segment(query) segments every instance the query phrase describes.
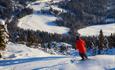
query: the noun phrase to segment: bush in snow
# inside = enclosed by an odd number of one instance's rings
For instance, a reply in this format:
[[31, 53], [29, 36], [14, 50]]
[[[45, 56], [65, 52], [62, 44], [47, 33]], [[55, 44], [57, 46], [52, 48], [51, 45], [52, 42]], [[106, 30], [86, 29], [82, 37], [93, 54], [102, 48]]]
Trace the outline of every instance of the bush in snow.
[[72, 49], [72, 46], [69, 44], [62, 42], [47, 42], [49, 43], [45, 43], [44, 46], [46, 52], [53, 54], [60, 54], [65, 55], [70, 54], [70, 50]]

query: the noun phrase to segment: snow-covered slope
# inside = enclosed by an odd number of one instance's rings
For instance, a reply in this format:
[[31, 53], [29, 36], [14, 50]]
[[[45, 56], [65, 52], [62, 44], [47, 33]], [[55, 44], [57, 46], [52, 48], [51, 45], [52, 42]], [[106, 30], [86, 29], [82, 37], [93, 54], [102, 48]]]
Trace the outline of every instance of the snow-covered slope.
[[89, 56], [90, 60], [84, 61], [79, 61], [80, 59], [80, 57], [76, 57], [76, 62], [72, 63], [70, 62], [71, 58], [72, 60], [73, 58], [61, 56], [44, 57], [34, 58], [18, 59], [16, 60], [8, 60], [0, 61], [0, 70], [115, 70], [115, 57], [110, 55], [99, 55], [90, 57]]
[[29, 5], [32, 9], [33, 7], [34, 13], [30, 15], [28, 15], [24, 17], [19, 20], [18, 27], [25, 29], [27, 29], [36, 30], [34, 31], [38, 30], [51, 33], [65, 34], [66, 33], [69, 31], [69, 28], [57, 26], [53, 21], [54, 21], [58, 18], [52, 15], [40, 13], [42, 9], [47, 8], [48, 4], [46, 2], [42, 2], [36, 1], [37, 2], [33, 2], [33, 3]]
[[[42, 57], [51, 56], [51, 55], [47, 53], [42, 51], [43, 50], [38, 49], [30, 48], [25, 45], [21, 44], [8, 43], [6, 49], [7, 50], [2, 52], [3, 56], [3, 58], [8, 59], [16, 59], [21, 58], [34, 57]], [[38, 47], [39, 47], [39, 46], [38, 45]]]
[[94, 36], [92, 35], [96, 36], [99, 35], [99, 32], [102, 28], [104, 35], [108, 36], [112, 34], [110, 33], [115, 33], [115, 23], [111, 24], [101, 25], [90, 26], [82, 29], [80, 29], [77, 31], [83, 36]]
[[[76, 56], [68, 56], [56, 55], [52, 55], [42, 51], [43, 50], [30, 48], [25, 45], [19, 44], [18, 44], [11, 43], [7, 44], [7, 47], [5, 52], [3, 52], [4, 56], [3, 58], [5, 59], [0, 59], [0, 70], [114, 70], [115, 68], [115, 57], [114, 53], [113, 55], [105, 55], [89, 56], [89, 58], [90, 60], [83, 61], [79, 61], [81, 58], [78, 56], [74, 57]], [[72, 59], [76, 59], [76, 60], [73, 64], [71, 61]], [[115, 51], [115, 49], [112, 50]]]

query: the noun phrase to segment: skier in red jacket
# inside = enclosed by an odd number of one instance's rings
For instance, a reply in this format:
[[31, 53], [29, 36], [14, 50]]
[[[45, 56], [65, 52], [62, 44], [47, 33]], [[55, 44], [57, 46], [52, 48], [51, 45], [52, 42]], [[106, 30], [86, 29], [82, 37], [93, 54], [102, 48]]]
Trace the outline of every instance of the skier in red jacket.
[[79, 52], [80, 57], [81, 55], [82, 60], [88, 59], [86, 53], [86, 46], [85, 48], [86, 44], [85, 41], [83, 39], [82, 40], [80, 36], [77, 36], [76, 41], [76, 50], [80, 51]]

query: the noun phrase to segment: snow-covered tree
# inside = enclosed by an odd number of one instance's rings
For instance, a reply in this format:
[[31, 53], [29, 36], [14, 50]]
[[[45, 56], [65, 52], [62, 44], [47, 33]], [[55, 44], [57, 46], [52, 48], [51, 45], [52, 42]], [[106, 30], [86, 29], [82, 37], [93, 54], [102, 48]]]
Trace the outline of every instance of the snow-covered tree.
[[3, 33], [2, 26], [0, 24], [0, 50], [4, 50], [5, 48], [5, 43]]
[[[7, 28], [5, 24], [5, 21], [1, 19], [0, 20], [0, 51], [3, 50], [5, 50], [6, 46], [6, 42], [7, 43], [9, 39], [8, 40], [9, 36], [7, 30]], [[2, 57], [1, 51], [0, 53], [0, 57]]]
[[[3, 32], [4, 32], [3, 25], [0, 25], [0, 51], [3, 50], [5, 50], [6, 45], [5, 44]], [[0, 53], [0, 59], [2, 56], [1, 51]]]
[[101, 51], [103, 55], [105, 53], [105, 49], [106, 51], [109, 47], [109, 42], [107, 38], [103, 35], [103, 31], [101, 30], [100, 29], [99, 39], [98, 52], [98, 54], [101, 54]]
[[104, 37], [103, 32], [104, 31], [100, 30], [99, 39], [99, 43], [98, 50], [98, 54], [101, 54], [101, 50], [103, 50], [104, 46]]

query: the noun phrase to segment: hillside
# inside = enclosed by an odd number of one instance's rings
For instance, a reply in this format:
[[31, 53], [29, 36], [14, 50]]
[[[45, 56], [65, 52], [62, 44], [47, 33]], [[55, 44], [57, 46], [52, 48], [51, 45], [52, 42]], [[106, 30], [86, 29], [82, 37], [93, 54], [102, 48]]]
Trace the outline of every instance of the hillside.
[[[114, 61], [115, 57], [114, 57], [114, 53], [115, 50], [114, 48], [113, 51], [113, 52], [111, 51], [110, 53], [112, 52], [113, 53], [113, 55], [103, 55], [89, 56], [89, 59], [91, 60], [81, 61], [79, 60], [82, 59], [78, 56], [70, 56], [56, 55], [52, 55], [45, 52], [39, 49], [36, 49], [30, 48], [22, 44], [16, 44], [11, 43], [7, 44], [7, 51], [6, 51], [3, 53], [7, 55], [4, 56], [4, 59], [0, 59], [0, 70], [61, 70], [59, 69], [64, 70], [84, 70], [84, 66], [85, 68], [85, 70], [113, 70], [115, 69], [115, 65]], [[73, 63], [70, 61], [73, 60], [75, 59], [77, 60]]]
[[85, 28], [79, 29], [78, 32], [79, 33], [83, 36], [98, 36], [99, 35], [99, 31], [102, 30], [103, 30], [103, 34], [106, 36], [110, 36], [112, 32], [113, 35], [115, 32], [115, 23], [112, 24], [101, 25], [97, 25], [91, 26]]
[[[115, 0], [0, 0], [0, 70], [115, 70], [115, 17], [114, 8]], [[82, 36], [80, 37], [78, 39], [78, 36]], [[84, 57], [81, 56], [83, 55]]]
[[41, 10], [45, 8], [46, 6], [46, 11], [48, 7], [49, 8], [48, 6], [47, 8], [47, 3], [46, 5], [47, 1], [41, 3], [38, 1], [37, 1], [33, 3], [29, 6], [33, 8], [34, 12], [33, 14], [29, 15], [28, 15], [24, 17], [19, 20], [18, 27], [25, 29], [36, 30], [34, 31], [38, 30], [51, 33], [65, 34], [66, 33], [69, 31], [69, 28], [64, 27], [60, 27], [55, 24], [54, 21], [58, 18], [50, 14], [43, 14]]

